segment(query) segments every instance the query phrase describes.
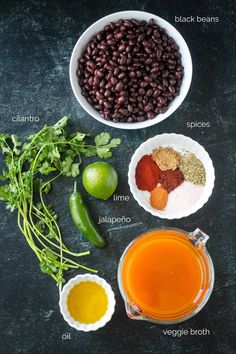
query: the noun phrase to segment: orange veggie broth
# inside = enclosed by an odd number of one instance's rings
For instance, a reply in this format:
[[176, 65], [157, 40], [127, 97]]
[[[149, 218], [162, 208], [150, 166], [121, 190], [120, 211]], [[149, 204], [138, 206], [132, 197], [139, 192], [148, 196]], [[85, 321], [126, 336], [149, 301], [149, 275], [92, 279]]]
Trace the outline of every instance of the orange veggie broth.
[[124, 258], [122, 270], [122, 281], [128, 300], [139, 308], [144, 316], [162, 320], [169, 320], [181, 318], [193, 312], [202, 301], [209, 286], [209, 268], [207, 258], [200, 248], [192, 245], [184, 233], [173, 229], [167, 229], [163, 230], [153, 230], [136, 240], [128, 250]]

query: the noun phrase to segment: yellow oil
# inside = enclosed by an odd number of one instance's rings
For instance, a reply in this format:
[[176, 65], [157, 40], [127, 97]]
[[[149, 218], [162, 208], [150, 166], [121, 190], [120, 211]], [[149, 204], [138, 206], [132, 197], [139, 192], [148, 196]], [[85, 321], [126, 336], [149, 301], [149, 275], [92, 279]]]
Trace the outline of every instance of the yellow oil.
[[68, 294], [67, 303], [68, 310], [73, 319], [81, 323], [88, 324], [94, 323], [98, 321], [103, 317], [107, 310], [108, 306], [108, 300], [107, 295], [103, 287], [95, 282], [89, 281], [84, 281], [74, 286]]

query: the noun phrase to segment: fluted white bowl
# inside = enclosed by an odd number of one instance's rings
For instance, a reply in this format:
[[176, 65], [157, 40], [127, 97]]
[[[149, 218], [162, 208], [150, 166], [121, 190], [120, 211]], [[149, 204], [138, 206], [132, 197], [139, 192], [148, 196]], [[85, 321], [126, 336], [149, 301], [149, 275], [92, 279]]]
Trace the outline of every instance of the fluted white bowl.
[[[207, 152], [199, 143], [189, 137], [179, 134], [173, 133], [169, 134], [165, 134], [157, 135], [141, 144], [134, 153], [129, 164], [128, 181], [132, 195], [139, 205], [148, 212], [155, 216], [166, 219], [177, 219], [191, 215], [201, 208], [208, 200], [212, 192], [214, 187], [215, 173], [212, 161]], [[135, 172], [138, 161], [146, 154], [151, 154], [153, 150], [160, 146], [170, 146], [176, 150], [182, 152], [188, 151], [195, 154], [198, 159], [203, 163], [206, 173], [206, 183], [203, 191], [199, 199], [188, 209], [181, 210], [181, 207], [174, 211], [156, 210], [150, 204], [149, 197], [150, 193], [148, 192], [142, 191], [137, 188], [135, 177]]]
[[[64, 285], [63, 289], [60, 295], [60, 299], [59, 303], [60, 309], [65, 321], [72, 327], [78, 330], [87, 332], [90, 331], [94, 331], [104, 326], [108, 322], [110, 321], [115, 309], [115, 297], [110, 285], [102, 278], [96, 275], [88, 274], [78, 275], [74, 278], [70, 279], [66, 285]], [[107, 310], [103, 316], [100, 320], [94, 323], [88, 324], [81, 323], [77, 321], [70, 315], [67, 304], [67, 299], [70, 292], [73, 287], [80, 283], [85, 281], [89, 281], [94, 282], [102, 286], [106, 293], [108, 300], [108, 306]]]

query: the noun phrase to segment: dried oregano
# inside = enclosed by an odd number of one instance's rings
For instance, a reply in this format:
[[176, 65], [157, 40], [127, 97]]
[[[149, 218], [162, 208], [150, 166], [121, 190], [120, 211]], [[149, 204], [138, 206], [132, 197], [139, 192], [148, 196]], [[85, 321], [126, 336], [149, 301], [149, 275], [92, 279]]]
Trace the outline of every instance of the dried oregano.
[[181, 157], [180, 166], [180, 170], [183, 172], [185, 180], [189, 181], [195, 184], [199, 184], [204, 185], [206, 181], [206, 174], [204, 166], [202, 162], [192, 153], [186, 153]]

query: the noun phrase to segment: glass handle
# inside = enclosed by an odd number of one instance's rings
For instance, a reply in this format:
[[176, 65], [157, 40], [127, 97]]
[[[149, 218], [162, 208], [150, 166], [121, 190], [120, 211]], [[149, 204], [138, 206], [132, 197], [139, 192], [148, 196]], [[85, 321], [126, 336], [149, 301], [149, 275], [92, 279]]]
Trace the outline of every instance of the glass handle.
[[198, 228], [197, 229], [190, 233], [189, 232], [191, 242], [197, 247], [205, 247], [207, 240], [208, 242], [209, 237], [208, 235]]
[[125, 303], [126, 311], [126, 312], [129, 318], [134, 319], [141, 319], [139, 320], [143, 319], [141, 312], [142, 314], [142, 312], [140, 308], [134, 304], [130, 303], [127, 299]]

